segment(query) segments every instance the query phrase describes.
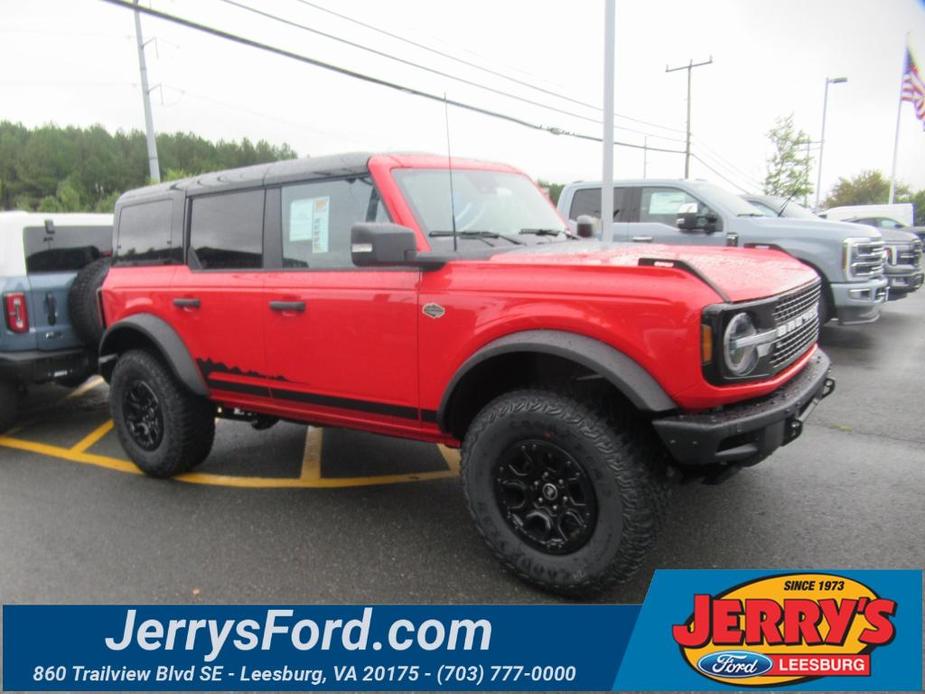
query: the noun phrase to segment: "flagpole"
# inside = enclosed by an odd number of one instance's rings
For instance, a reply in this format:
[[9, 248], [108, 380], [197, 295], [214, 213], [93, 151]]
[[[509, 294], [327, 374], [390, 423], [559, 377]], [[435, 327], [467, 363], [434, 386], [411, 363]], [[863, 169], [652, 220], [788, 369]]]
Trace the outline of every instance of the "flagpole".
[[893, 204], [894, 200], [896, 183], [896, 175], [898, 152], [902, 106], [903, 102], [902, 97], [903, 82], [905, 74], [906, 57], [909, 50], [909, 34], [908, 31], [906, 35], [905, 50], [903, 56], [903, 71], [901, 75], [900, 88], [897, 111], [894, 141], [894, 146], [889, 193], [888, 204]]

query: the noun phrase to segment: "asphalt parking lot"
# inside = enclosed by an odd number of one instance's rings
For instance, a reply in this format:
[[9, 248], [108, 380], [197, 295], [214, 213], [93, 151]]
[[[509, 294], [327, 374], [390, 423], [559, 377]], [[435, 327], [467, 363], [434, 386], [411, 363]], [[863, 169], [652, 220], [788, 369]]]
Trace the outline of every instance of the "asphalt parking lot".
[[[74, 392], [50, 386], [32, 392], [19, 428], [0, 438], [0, 602], [304, 603], [375, 602], [545, 602], [557, 599], [530, 588], [503, 571], [483, 545], [467, 513], [457, 475], [457, 453], [429, 445], [383, 439], [367, 434], [280, 424], [266, 432], [255, 432], [247, 424], [219, 421], [215, 450], [205, 465], [180, 480], [158, 481], [140, 476], [119, 447], [108, 416], [107, 387], [95, 379]], [[925, 567], [925, 405], [925, 296], [925, 291], [887, 306], [879, 323], [855, 328], [825, 327], [821, 342], [834, 360], [838, 390], [816, 410], [801, 439], [720, 486], [688, 485], [678, 489], [658, 548], [633, 580], [599, 599], [616, 602], [640, 602], [655, 568], [836, 567]]]

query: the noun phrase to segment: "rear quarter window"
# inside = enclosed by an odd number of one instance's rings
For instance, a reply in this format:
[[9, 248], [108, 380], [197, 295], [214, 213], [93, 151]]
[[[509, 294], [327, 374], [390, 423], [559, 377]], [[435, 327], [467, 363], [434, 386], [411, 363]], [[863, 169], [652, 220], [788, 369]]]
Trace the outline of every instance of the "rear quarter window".
[[182, 261], [182, 247], [172, 242], [171, 223], [173, 204], [170, 200], [156, 200], [122, 207], [118, 214], [117, 243], [114, 260], [114, 264], [168, 264]]
[[77, 271], [93, 261], [112, 254], [112, 226], [56, 226], [52, 232], [44, 227], [26, 227], [23, 231], [26, 268], [28, 274], [48, 273]]

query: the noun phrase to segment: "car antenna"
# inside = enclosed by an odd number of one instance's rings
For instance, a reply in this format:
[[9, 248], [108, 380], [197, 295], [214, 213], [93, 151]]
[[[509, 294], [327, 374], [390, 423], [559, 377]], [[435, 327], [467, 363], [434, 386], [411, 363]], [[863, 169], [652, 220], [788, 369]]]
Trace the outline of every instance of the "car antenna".
[[447, 143], [447, 155], [449, 180], [451, 218], [451, 224], [454, 252], [458, 252], [457, 231], [455, 212], [455, 207], [452, 163], [450, 143], [450, 135], [448, 115], [448, 105], [446, 93], [444, 91], [445, 122]]

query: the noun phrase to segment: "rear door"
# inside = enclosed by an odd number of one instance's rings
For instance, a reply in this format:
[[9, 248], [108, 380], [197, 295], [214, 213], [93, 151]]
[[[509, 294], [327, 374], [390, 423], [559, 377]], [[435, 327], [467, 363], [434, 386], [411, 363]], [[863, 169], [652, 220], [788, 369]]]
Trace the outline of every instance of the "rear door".
[[30, 322], [35, 335], [36, 347], [40, 350], [57, 350], [82, 346], [70, 323], [68, 311], [68, 292], [78, 271], [90, 263], [102, 257], [112, 255], [112, 226], [61, 226], [49, 225], [45, 226], [30, 226], [23, 229], [23, 236], [29, 290], [27, 299]]
[[259, 188], [201, 195], [190, 198], [187, 208], [187, 264], [178, 268], [173, 280], [169, 305], [171, 320], [201, 371], [210, 390], [218, 392], [217, 397], [237, 402], [253, 400], [267, 401], [270, 396], [268, 385], [274, 377], [267, 369], [265, 347], [266, 306], [262, 300], [262, 291], [265, 281], [263, 235], [266, 190]]
[[[576, 189], [573, 195], [568, 215], [569, 221], [576, 221], [580, 215], [587, 215], [592, 217], [596, 220], [595, 229], [596, 235], [600, 235], [601, 228], [600, 223], [601, 217], [601, 191], [600, 187]], [[612, 215], [612, 221], [616, 223], [627, 221], [630, 210], [633, 190], [621, 187], [615, 187], [613, 197], [614, 208]], [[624, 240], [622, 231], [625, 227], [620, 225], [615, 228], [615, 240]]]

